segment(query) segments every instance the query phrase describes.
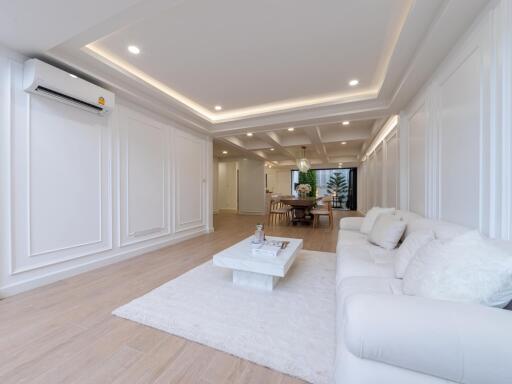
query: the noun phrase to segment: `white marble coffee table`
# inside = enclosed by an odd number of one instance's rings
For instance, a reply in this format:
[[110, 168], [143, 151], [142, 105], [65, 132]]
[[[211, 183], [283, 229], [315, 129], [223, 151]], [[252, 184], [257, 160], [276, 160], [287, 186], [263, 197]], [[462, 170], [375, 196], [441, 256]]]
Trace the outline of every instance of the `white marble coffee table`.
[[233, 270], [233, 284], [237, 286], [242, 286], [272, 291], [279, 279], [284, 277], [293, 263], [299, 251], [303, 248], [303, 239], [273, 237], [267, 236], [267, 240], [289, 241], [287, 247], [279, 252], [278, 256], [253, 256], [251, 245], [252, 236], [216, 254], [213, 258], [213, 265], [221, 267], [228, 268]]

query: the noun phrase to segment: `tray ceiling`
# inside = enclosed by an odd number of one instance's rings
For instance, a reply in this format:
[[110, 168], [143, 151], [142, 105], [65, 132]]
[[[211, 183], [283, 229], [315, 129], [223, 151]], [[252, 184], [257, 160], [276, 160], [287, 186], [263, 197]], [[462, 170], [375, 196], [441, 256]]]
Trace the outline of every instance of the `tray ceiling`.
[[[379, 1], [371, 0], [334, 0], [315, 2], [307, 0], [264, 0], [256, 2], [233, 0], [206, 1], [202, 0], [187, 0], [155, 16], [124, 27], [86, 46], [91, 51], [167, 93], [211, 120], [326, 103], [375, 98], [382, 84], [387, 67], [412, 2], [408, 0]], [[134, 55], [126, 48], [135, 44], [140, 50], [140, 54]], [[348, 86], [351, 79], [359, 79], [358, 87]], [[223, 106], [221, 113], [214, 110], [215, 105]]]

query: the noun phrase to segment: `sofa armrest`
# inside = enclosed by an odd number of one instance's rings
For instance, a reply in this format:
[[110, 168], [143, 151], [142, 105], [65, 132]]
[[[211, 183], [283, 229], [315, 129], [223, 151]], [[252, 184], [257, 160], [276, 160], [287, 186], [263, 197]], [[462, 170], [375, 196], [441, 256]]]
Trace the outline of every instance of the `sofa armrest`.
[[360, 294], [349, 297], [345, 302], [343, 339], [346, 347], [352, 354], [360, 358], [372, 360], [457, 382], [470, 384], [475, 383], [512, 384], [512, 311], [476, 305], [435, 300], [409, 296], [394, 295]]
[[340, 219], [340, 229], [343, 230], [348, 230], [359, 231], [361, 227], [364, 217], [346, 217]]

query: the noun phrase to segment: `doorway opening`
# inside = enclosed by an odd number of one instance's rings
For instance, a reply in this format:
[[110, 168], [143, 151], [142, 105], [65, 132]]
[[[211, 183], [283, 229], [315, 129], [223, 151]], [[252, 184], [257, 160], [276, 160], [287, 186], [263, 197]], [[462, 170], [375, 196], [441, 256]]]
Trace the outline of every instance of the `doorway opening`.
[[357, 168], [327, 168], [323, 169], [314, 169], [310, 170], [306, 173], [302, 173], [297, 170], [291, 170], [291, 193], [297, 197], [296, 187], [301, 183], [308, 183], [312, 186], [311, 196], [318, 197], [331, 195], [333, 198], [333, 208], [344, 210], [357, 210]]

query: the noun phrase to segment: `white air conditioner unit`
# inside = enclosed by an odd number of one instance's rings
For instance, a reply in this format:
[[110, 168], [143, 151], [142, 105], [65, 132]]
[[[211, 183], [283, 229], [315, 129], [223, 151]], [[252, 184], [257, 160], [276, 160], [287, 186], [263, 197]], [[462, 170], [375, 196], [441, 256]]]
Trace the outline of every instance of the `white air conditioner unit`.
[[31, 59], [26, 61], [24, 65], [23, 88], [27, 92], [51, 98], [70, 105], [98, 114], [104, 114], [112, 111], [114, 107], [115, 95], [111, 92], [82, 79], [71, 73], [67, 72], [36, 59]]

